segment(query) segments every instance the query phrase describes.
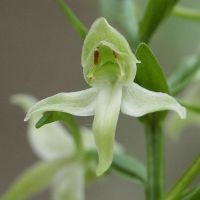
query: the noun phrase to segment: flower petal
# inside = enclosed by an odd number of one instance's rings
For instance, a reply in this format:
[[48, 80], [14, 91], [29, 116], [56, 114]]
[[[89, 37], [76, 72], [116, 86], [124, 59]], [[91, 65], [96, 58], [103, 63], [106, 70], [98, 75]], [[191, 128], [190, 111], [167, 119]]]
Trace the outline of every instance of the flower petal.
[[81, 127], [81, 133], [83, 145], [85, 151], [89, 151], [96, 150], [96, 146], [95, 142], [94, 135], [91, 129], [85, 127]]
[[132, 116], [139, 117], [152, 112], [167, 110], [173, 110], [177, 112], [181, 118], [185, 118], [186, 116], [186, 112], [185, 108], [180, 105], [175, 99], [167, 94], [159, 92], [154, 92], [146, 89], [142, 87], [135, 83], [132, 83], [131, 85], [124, 88], [123, 93], [122, 104], [121, 108], [122, 112], [128, 115]]
[[9, 100], [10, 100], [11, 103], [17, 105], [23, 109], [25, 113], [26, 112], [27, 112], [29, 108], [33, 106], [36, 102], [37, 103], [38, 100], [34, 97], [30, 95], [24, 94], [14, 94], [16, 95], [12, 95]]
[[47, 189], [52, 182], [52, 180], [59, 171], [65, 166], [66, 166], [67, 160], [65, 159], [50, 161], [48, 162], [44, 161], [38, 162], [27, 169], [19, 176], [17, 178], [9, 187], [7, 191], [4, 192], [3, 196], [1, 195], [0, 199], [3, 200], [22, 200], [33, 199], [30, 197], [32, 197], [41, 192]]
[[56, 200], [83, 200], [84, 198], [84, 171], [82, 167], [80, 165], [76, 164], [72, 164], [72, 165], [66, 167], [58, 173], [54, 180], [53, 187], [53, 199]]
[[34, 125], [36, 124], [32, 121], [29, 126], [28, 133], [29, 143], [30, 141], [31, 146], [34, 151], [38, 156], [39, 157], [44, 160], [52, 160], [64, 157], [68, 157], [74, 154], [75, 148], [73, 140], [70, 134], [58, 123], [57, 122], [49, 124], [48, 126], [41, 127], [40, 129], [36, 129]]
[[99, 157], [99, 162], [97, 170], [97, 175], [100, 175], [104, 173], [109, 167], [112, 161], [113, 151], [113, 146], [116, 127], [119, 114], [121, 101], [122, 91], [121, 87], [105, 87], [100, 90], [99, 93], [97, 100], [97, 104], [95, 112], [95, 116], [93, 124], [93, 130], [95, 135], [95, 139], [98, 151]]
[[[91, 81], [88, 77], [88, 73], [92, 67], [93, 70], [94, 68], [94, 60], [98, 61], [102, 60], [102, 59], [101, 55], [95, 54], [95, 49], [98, 49], [99, 45], [103, 44], [110, 48], [116, 54], [115, 56], [119, 58], [118, 60], [124, 73], [125, 78], [127, 83], [128, 82], [133, 81], [136, 73], [136, 64], [138, 61], [134, 54], [133, 54], [131, 49], [127, 41], [124, 36], [111, 26], [109, 24], [106, 20], [105, 18], [98, 18], [92, 25], [84, 41], [82, 53], [82, 59], [81, 57], [82, 63], [84, 76], [86, 81], [91, 85]], [[108, 61], [112, 61], [112, 56], [109, 54], [104, 54], [103, 59], [105, 59]], [[118, 53], [120, 56], [116, 56]]]
[[[91, 129], [84, 127], [83, 128], [82, 126], [81, 131], [83, 142], [83, 144], [85, 151], [93, 151], [97, 149], [96, 146], [95, 142], [94, 135]], [[115, 141], [114, 146], [114, 152], [120, 154], [124, 152], [124, 148], [123, 147], [119, 142]]]
[[[52, 160], [58, 158], [71, 156], [74, 152], [75, 148], [74, 143], [70, 134], [58, 123], [57, 122], [49, 124], [48, 126], [44, 126], [39, 129], [35, 129], [35, 124], [39, 117], [37, 114], [36, 116], [29, 121], [28, 134], [28, 138], [31, 146], [34, 151], [37, 155], [39, 157], [44, 160]], [[24, 109], [24, 111], [27, 111], [31, 106], [37, 102], [37, 100], [33, 97], [29, 95], [21, 94], [20, 95], [16, 95], [12, 96], [11, 101], [17, 105], [18, 105]]]
[[66, 112], [74, 115], [81, 116], [89, 116], [94, 114], [95, 103], [96, 93], [97, 92], [95, 88], [92, 88], [77, 92], [65, 93], [60, 93], [56, 95], [47, 98], [40, 101], [36, 104], [29, 110], [25, 119], [25, 121], [29, 119], [33, 114], [48, 111], [55, 111]]

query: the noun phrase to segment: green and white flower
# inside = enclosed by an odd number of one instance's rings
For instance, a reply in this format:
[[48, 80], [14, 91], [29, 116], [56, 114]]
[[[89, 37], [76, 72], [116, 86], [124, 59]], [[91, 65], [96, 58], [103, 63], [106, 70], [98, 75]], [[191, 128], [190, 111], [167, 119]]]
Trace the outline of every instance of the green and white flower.
[[[76, 151], [76, 146], [72, 137], [62, 125], [56, 122], [50, 124], [42, 127], [39, 129], [35, 129], [35, 124], [41, 116], [40, 114], [37, 114], [33, 117], [31, 117], [28, 126], [28, 138], [31, 146], [34, 151], [39, 158], [43, 161], [42, 164], [43, 165], [47, 164], [45, 169], [40, 168], [44, 171], [50, 171], [48, 175], [44, 177], [44, 182], [50, 182], [46, 184], [53, 186], [52, 187], [53, 195], [54, 200], [84, 200], [84, 187], [85, 185], [88, 167], [89, 167], [90, 173], [94, 174], [93, 165], [95, 170], [95, 163], [91, 163], [92, 167], [88, 162], [86, 166], [85, 161], [79, 158]], [[3, 199], [8, 200], [23, 199], [21, 198], [27, 196], [30, 190], [26, 190], [27, 187], [35, 187], [30, 183], [37, 181], [38, 188], [43, 188], [44, 183], [41, 183], [41, 180], [36, 180], [37, 178], [36, 172], [33, 172], [33, 181], [31, 181], [31, 169], [30, 172], [19, 180], [19, 184], [11, 188]], [[34, 104], [38, 101], [34, 97], [27, 95], [21, 94], [19, 95], [14, 95], [11, 99], [12, 103], [16, 104], [23, 108], [26, 111]], [[83, 140], [83, 148], [84, 152], [91, 151], [96, 151], [96, 147], [93, 135], [90, 130], [86, 128], [81, 128], [81, 135], [84, 135]], [[25, 195], [22, 194], [23, 186], [25, 188]], [[30, 195], [31, 194], [34, 193], [30, 191]], [[50, 167], [53, 166], [53, 169]]]
[[142, 116], [148, 113], [165, 110], [173, 110], [177, 112], [181, 118], [184, 118], [186, 114], [184, 108], [172, 97], [164, 93], [150, 91], [138, 85], [134, 81], [137, 69], [136, 64], [139, 62], [131, 50], [127, 41], [119, 32], [109, 25], [107, 21], [103, 18], [101, 18], [96, 20], [90, 29], [85, 39], [82, 52], [82, 63], [84, 76], [86, 81], [92, 88], [77, 92], [65, 93], [60, 93], [42, 100], [36, 104], [29, 110], [25, 120], [27, 120], [33, 115], [37, 113], [42, 113], [48, 111], [59, 111], [68, 113], [79, 116], [89, 116], [94, 115], [93, 130], [95, 137], [95, 141], [98, 149], [99, 159], [99, 164], [97, 170], [97, 175], [101, 175], [108, 169], [111, 164], [113, 155], [113, 146], [118, 117], [120, 111], [125, 114], [136, 117]]

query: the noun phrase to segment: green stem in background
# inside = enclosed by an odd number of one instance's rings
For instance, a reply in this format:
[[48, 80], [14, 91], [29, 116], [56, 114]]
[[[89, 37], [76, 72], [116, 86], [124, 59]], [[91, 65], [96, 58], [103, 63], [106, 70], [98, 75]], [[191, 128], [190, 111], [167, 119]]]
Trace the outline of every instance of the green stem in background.
[[164, 0], [160, 1], [156, 0], [149, 0], [143, 17], [140, 24], [140, 40], [147, 43], [150, 39], [154, 32], [161, 23], [166, 16], [168, 16], [175, 5], [179, 0]]
[[82, 39], [84, 39], [87, 33], [87, 29], [80, 21], [69, 7], [65, 2], [64, 0], [54, 0], [55, 2], [59, 7], [67, 18], [67, 19], [69, 22], [73, 27], [79, 34]]
[[138, 14], [140, 10], [135, 1], [131, 0], [99, 0], [103, 16], [112, 23], [117, 24], [118, 24], [124, 29], [125, 33], [126, 36], [132, 49], [136, 49], [137, 46], [139, 42], [138, 30], [139, 28], [139, 19]]
[[[109, 172], [112, 172], [126, 179], [127, 180], [142, 184], [145, 186], [145, 185], [147, 181], [147, 175], [146, 166], [144, 166], [134, 155], [130, 156], [126, 154], [120, 153], [114, 153], [113, 158], [113, 159]], [[86, 159], [92, 161], [90, 160], [98, 162], [98, 156], [97, 151], [93, 150], [91, 152], [91, 150], [86, 152]]]
[[187, 103], [179, 100], [180, 104], [184, 106], [185, 108], [192, 112], [197, 113], [195, 114], [200, 114], [200, 106]]
[[115, 172], [122, 176], [134, 181], [138, 181], [138, 182], [143, 184], [144, 185], [146, 184], [147, 178], [146, 167], [139, 161], [133, 156], [131, 157], [127, 155], [115, 154], [114, 153], [113, 161], [110, 170]]
[[180, 6], [176, 6], [173, 10], [173, 15], [175, 15], [175, 16], [190, 20], [193, 20], [200, 21], [200, 10], [193, 9], [189, 8], [185, 8]]
[[181, 178], [180, 178], [172, 189], [168, 194], [166, 200], [179, 200], [180, 198], [180, 196], [184, 191], [191, 183], [200, 173], [200, 154], [195, 161], [192, 164], [185, 172]]
[[200, 186], [197, 186], [189, 190], [185, 193], [184, 194], [182, 198], [182, 200], [199, 200], [200, 198]]
[[161, 125], [155, 124], [157, 125], [153, 126], [150, 124], [146, 124], [145, 128], [146, 136], [147, 159], [147, 173], [146, 194], [146, 200], [160, 200], [163, 198], [164, 192], [164, 134], [163, 134]]

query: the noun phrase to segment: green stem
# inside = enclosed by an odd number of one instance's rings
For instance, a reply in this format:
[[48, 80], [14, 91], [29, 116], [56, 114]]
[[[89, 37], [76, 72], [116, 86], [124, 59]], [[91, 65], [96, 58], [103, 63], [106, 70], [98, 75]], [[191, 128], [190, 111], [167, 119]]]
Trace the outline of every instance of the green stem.
[[55, 2], [58, 6], [63, 12], [69, 22], [73, 27], [79, 34], [82, 39], [84, 39], [87, 33], [87, 29], [80, 21], [69, 7], [65, 2], [64, 0], [54, 0]]
[[131, 180], [136, 180], [144, 185], [146, 184], [147, 177], [146, 170], [146, 169], [143, 164], [134, 157], [129, 157], [128, 155], [114, 154], [113, 159], [113, 161], [111, 167], [111, 171], [117, 172], [118, 174]]
[[192, 112], [197, 113], [195, 114], [200, 114], [200, 106], [199, 106], [195, 104], [195, 105], [181, 101], [180, 99], [179, 102], [179, 103], [187, 109]]
[[172, 189], [168, 194], [166, 200], [176, 200], [180, 199], [180, 196], [184, 191], [191, 183], [200, 173], [200, 154], [195, 161], [192, 164], [185, 172], [181, 178], [180, 178]]
[[200, 21], [200, 10], [193, 9], [181, 7], [182, 6], [176, 6], [173, 11], [173, 15], [183, 18], [190, 20], [195, 20]]
[[157, 125], [153, 126], [148, 124], [145, 126], [146, 136], [147, 156], [147, 174], [146, 195], [146, 200], [160, 200], [163, 198], [164, 190], [164, 138], [161, 126]]
[[143, 17], [140, 24], [140, 37], [141, 41], [148, 43], [150, 39], [154, 32], [165, 18], [168, 16], [175, 5], [179, 0], [149, 0]]
[[196, 187], [191, 189], [186, 192], [186, 194], [184, 194], [182, 200], [199, 200], [200, 198], [200, 186], [196, 186]]

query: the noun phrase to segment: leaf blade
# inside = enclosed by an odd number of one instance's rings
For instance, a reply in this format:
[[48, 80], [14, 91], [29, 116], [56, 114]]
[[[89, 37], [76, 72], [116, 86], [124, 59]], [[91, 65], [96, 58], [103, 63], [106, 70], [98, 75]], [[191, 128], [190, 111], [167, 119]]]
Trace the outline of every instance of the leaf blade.
[[173, 94], [177, 94], [183, 90], [192, 80], [200, 69], [200, 55], [198, 54], [196, 55], [194, 55], [182, 60], [181, 62], [176, 65], [168, 79], [168, 80], [170, 91]]
[[140, 33], [141, 41], [148, 42], [155, 31], [164, 19], [169, 15], [173, 8], [179, 0], [164, 0], [160, 1], [154, 0], [149, 0], [149, 1], [146, 8], [145, 13], [141, 21], [140, 26]]
[[[128, 39], [130, 45], [133, 49], [135, 47], [139, 40], [139, 35], [138, 37], [139, 29], [139, 21], [138, 12], [137, 12], [139, 9], [134, 1], [130, 0], [125, 0], [121, 1], [115, 0], [108, 0], [110, 1], [104, 0], [100, 0], [101, 9], [104, 16], [111, 22], [115, 24], [119, 24], [125, 31], [125, 33]], [[114, 7], [115, 9], [112, 8]], [[119, 14], [120, 12], [120, 16]]]
[[87, 28], [85, 26], [77, 17], [65, 2], [64, 0], [54, 0], [55, 2], [62, 11], [66, 17], [69, 22], [73, 27], [79, 34], [82, 40], [83, 39], [84, 39], [87, 33]]
[[184, 173], [182, 176], [176, 183], [173, 187], [168, 194], [166, 198], [166, 200], [175, 200], [179, 198], [183, 193], [186, 188], [187, 190], [187, 188], [194, 180], [200, 173], [200, 155], [197, 156], [197, 157]]
[[141, 163], [136, 159], [132, 157], [126, 155], [114, 154], [113, 162], [112, 163], [111, 167], [111, 171], [114, 171], [126, 178], [133, 179], [131, 180], [136, 180], [141, 183], [144, 184], [146, 183], [147, 176], [145, 167], [144, 167], [142, 163]]
[[[159, 92], [168, 93], [169, 95], [169, 90], [167, 82], [164, 74], [162, 70], [160, 65], [155, 56], [147, 44], [143, 43], [141, 43], [138, 47], [136, 51], [136, 57], [142, 62], [137, 64], [137, 71], [135, 81], [137, 83], [141, 86], [152, 91]], [[154, 113], [142, 118], [143, 119], [147, 120], [147, 118], [154, 121], [158, 120], [159, 121], [165, 117], [166, 113], [165, 110], [164, 112], [160, 112]]]
[[182, 198], [182, 200], [199, 200], [200, 198], [200, 186], [197, 186], [193, 188], [185, 192], [185, 193]]

